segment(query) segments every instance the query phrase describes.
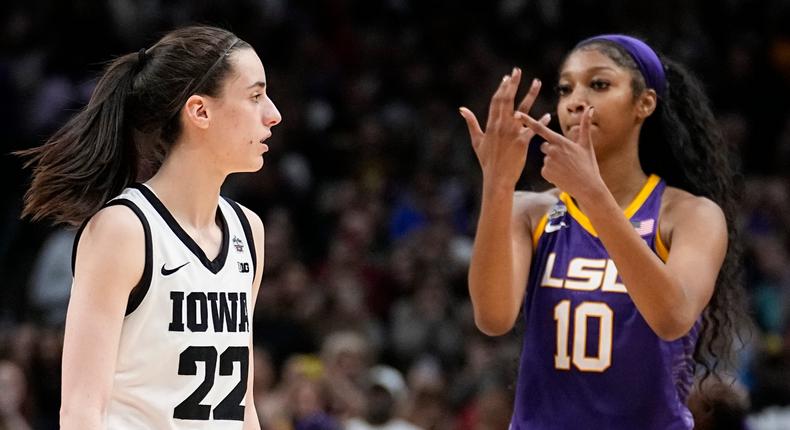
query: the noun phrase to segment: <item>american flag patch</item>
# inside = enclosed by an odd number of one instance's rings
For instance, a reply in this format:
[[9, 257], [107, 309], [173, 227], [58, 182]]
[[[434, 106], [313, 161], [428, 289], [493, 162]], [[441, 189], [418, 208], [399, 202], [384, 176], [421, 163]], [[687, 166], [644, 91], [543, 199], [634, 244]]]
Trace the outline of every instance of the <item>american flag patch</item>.
[[631, 223], [637, 233], [641, 236], [652, 234], [654, 231], [655, 222], [654, 219], [646, 219], [648, 220], [636, 221], [632, 220]]

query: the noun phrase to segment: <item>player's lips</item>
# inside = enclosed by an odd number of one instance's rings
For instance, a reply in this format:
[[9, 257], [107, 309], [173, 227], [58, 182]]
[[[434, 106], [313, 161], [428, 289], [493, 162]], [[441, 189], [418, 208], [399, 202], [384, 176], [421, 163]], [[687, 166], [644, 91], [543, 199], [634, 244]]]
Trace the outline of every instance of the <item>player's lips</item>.
[[259, 142], [262, 146], [262, 153], [264, 153], [268, 152], [269, 148], [269, 146], [263, 142], [266, 140], [270, 137], [271, 137], [271, 133], [270, 132], [267, 136], [259, 140]]
[[270, 136], [271, 138], [271, 133], [268, 133], [265, 137], [260, 139], [259, 142], [263, 147], [263, 151], [264, 153], [268, 151], [269, 149], [268, 145], [264, 143]]
[[[576, 123], [578, 124], [573, 124], [566, 127], [566, 132], [575, 131], [579, 128], [580, 128], [580, 124]], [[596, 122], [592, 122], [591, 125], [597, 127], [597, 123]]]

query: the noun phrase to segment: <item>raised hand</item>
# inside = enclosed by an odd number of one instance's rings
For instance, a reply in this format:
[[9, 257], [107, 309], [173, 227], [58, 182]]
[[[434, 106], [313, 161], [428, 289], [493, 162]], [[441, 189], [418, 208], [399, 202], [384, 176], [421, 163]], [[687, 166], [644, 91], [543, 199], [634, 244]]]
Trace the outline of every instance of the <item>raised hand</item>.
[[[459, 109], [467, 124], [473, 148], [482, 168], [484, 184], [501, 185], [515, 189], [516, 184], [526, 163], [528, 144], [536, 132], [525, 125], [518, 115], [527, 115], [539, 92], [541, 84], [539, 80], [534, 79], [527, 94], [519, 106], [518, 113], [514, 108], [514, 101], [521, 77], [521, 69], [514, 68], [512, 74], [504, 76], [499, 86], [491, 98], [485, 133], [481, 128], [475, 115], [466, 106]], [[550, 117], [548, 113], [536, 122], [544, 126], [549, 123]]]
[[528, 115], [520, 112], [516, 113], [517, 117], [525, 123], [529, 129], [547, 140], [539, 147], [545, 155], [541, 174], [545, 179], [564, 191], [577, 198], [585, 195], [594, 187], [603, 186], [597, 162], [591, 137], [591, 120], [595, 110], [589, 106], [582, 115], [578, 138], [574, 141], [548, 128], [543, 122], [535, 120]]

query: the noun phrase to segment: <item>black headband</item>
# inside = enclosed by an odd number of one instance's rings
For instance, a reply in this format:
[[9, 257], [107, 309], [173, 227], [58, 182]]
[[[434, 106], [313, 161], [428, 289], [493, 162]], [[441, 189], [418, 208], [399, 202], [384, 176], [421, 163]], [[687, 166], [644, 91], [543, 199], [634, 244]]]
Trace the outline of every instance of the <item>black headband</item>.
[[[206, 71], [198, 81], [196, 85], [192, 85], [193, 80], [187, 86], [182, 94], [183, 100], [179, 103], [183, 104], [189, 97], [200, 89], [233, 48], [241, 41], [238, 37], [234, 37], [232, 42], [215, 61]], [[180, 114], [180, 107], [174, 115], [165, 122], [165, 127], [173, 121]]]
[[200, 89], [205, 83], [212, 74], [215, 69], [221, 64], [224, 59], [230, 52], [241, 40], [235, 36], [233, 41], [215, 61], [203, 75], [196, 85], [193, 87], [189, 93], [193, 93]]

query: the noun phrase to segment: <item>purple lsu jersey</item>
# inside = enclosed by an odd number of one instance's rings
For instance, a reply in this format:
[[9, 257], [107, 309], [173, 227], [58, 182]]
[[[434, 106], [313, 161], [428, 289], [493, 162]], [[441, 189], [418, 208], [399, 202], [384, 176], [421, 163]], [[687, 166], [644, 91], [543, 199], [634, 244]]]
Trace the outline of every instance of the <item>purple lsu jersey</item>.
[[[686, 336], [671, 342], [663, 341], [652, 331], [638, 311], [621, 281], [616, 268], [590, 222], [567, 193], [562, 193], [559, 200], [541, 220], [533, 234], [534, 254], [523, 311], [525, 319], [524, 337], [511, 430], [590, 428], [595, 429], [692, 429], [693, 420], [685, 402], [693, 380], [694, 365], [693, 354], [699, 329], [699, 321]], [[651, 175], [642, 189], [624, 212], [637, 232], [660, 258], [666, 262], [668, 251], [658, 235], [658, 218], [665, 184], [658, 176]]]

